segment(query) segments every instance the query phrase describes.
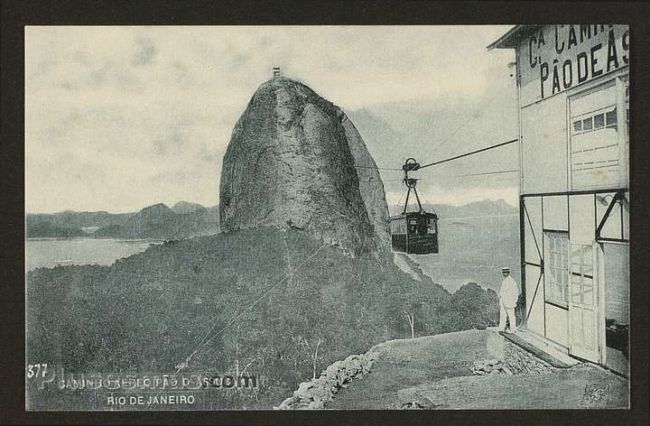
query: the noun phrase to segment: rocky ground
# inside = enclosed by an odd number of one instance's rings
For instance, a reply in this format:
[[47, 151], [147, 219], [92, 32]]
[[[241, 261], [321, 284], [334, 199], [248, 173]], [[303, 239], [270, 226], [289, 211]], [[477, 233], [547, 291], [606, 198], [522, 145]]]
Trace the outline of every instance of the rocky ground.
[[545, 374], [553, 371], [558, 370], [537, 357], [514, 344], [507, 341], [504, 344], [503, 358], [499, 359], [494, 358], [492, 359], [475, 361], [472, 370], [473, 375], [487, 375], [504, 374], [508, 375], [519, 374]]
[[325, 407], [325, 404], [333, 399], [336, 393], [340, 390], [349, 386], [352, 381], [361, 379], [366, 375], [370, 373], [371, 368], [376, 356], [372, 351], [368, 353], [360, 355], [351, 355], [343, 361], [338, 361], [330, 365], [321, 373], [320, 377], [301, 383], [299, 387], [292, 396], [283, 401], [279, 406], [274, 408], [283, 410], [288, 409], [321, 409]]

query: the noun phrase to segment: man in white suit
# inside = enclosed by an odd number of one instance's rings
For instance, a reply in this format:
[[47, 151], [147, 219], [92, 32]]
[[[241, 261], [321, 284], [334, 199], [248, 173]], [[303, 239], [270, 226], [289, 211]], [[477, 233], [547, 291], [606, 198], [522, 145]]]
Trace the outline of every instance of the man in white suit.
[[506, 318], [509, 322], [510, 332], [516, 332], [516, 324], [515, 309], [519, 295], [519, 288], [516, 281], [510, 276], [510, 267], [504, 267], [500, 269], [504, 278], [501, 285], [500, 292], [500, 318], [498, 328], [499, 331], [505, 331], [506, 325]]

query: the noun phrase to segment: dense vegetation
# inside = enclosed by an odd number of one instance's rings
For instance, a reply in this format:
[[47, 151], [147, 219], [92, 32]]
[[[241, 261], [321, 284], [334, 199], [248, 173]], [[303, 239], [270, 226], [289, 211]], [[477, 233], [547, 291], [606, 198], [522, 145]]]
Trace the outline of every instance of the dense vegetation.
[[[372, 254], [353, 259], [344, 255], [337, 249], [308, 238], [300, 232], [256, 229], [174, 242], [153, 246], [143, 253], [119, 260], [113, 266], [69, 266], [35, 270], [29, 273], [27, 283], [27, 362], [44, 362], [65, 367], [67, 371], [88, 372], [124, 371], [169, 373], [193, 351], [205, 335], [212, 330], [215, 337], [189, 362], [189, 369], [222, 372], [248, 371], [257, 373], [262, 381], [259, 391], [254, 394], [231, 391], [218, 404], [223, 408], [269, 408], [290, 394], [296, 385], [336, 360], [364, 351], [382, 340], [411, 337], [410, 316], [416, 336], [454, 331], [497, 321], [496, 294], [468, 284], [453, 296], [426, 277], [416, 281], [393, 264], [392, 253]], [[59, 394], [33, 393], [32, 407], [56, 406], [62, 401]], [[240, 317], [221, 335], [214, 333], [242, 312]], [[318, 254], [300, 268], [301, 263], [320, 246]], [[252, 302], [268, 292], [255, 307]]]

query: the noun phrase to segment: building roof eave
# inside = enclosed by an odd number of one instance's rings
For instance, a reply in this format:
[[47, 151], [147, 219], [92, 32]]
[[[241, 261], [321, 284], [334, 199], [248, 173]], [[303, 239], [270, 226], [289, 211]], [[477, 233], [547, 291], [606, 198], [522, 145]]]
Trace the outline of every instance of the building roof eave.
[[520, 41], [529, 34], [539, 27], [539, 25], [516, 25], [498, 39], [486, 47], [488, 50], [499, 49], [511, 49], [516, 48]]

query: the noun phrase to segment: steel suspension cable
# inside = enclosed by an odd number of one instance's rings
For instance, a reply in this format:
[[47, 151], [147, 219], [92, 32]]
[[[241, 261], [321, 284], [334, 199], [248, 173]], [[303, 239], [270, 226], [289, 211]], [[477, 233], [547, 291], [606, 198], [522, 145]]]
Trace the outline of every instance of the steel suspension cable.
[[308, 262], [315, 257], [317, 253], [326, 246], [321, 245], [309, 256], [301, 263], [283, 278], [271, 286], [265, 291], [260, 296], [237, 315], [236, 315], [223, 327], [215, 334], [213, 336], [209, 337], [214, 330], [217, 324], [215, 323], [197, 346], [184, 361], [176, 366], [176, 373], [178, 373], [189, 365], [190, 360], [204, 347], [215, 338], [221, 334], [245, 314], [249, 310], [269, 294], [275, 288], [286, 281], [297, 271]]
[[490, 146], [473, 151], [445, 159], [426, 164], [420, 166], [417, 170], [432, 166], [441, 164], [461, 158], [487, 151], [493, 149], [518, 142], [519, 138], [516, 138], [511, 140]]

